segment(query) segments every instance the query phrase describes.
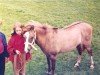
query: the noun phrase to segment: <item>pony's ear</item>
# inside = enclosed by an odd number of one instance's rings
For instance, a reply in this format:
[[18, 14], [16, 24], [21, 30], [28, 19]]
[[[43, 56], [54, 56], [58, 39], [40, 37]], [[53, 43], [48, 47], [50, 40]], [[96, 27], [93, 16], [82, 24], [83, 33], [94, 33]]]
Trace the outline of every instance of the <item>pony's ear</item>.
[[26, 31], [34, 30], [34, 26], [32, 25], [27, 25], [25, 28]]
[[29, 30], [34, 30], [34, 26], [32, 25], [31, 24]]

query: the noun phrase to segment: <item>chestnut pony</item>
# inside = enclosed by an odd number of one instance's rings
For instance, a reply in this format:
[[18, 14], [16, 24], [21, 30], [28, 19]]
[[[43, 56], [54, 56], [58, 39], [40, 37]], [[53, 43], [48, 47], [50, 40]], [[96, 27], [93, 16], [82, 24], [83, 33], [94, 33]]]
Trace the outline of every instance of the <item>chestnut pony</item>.
[[48, 72], [46, 73], [53, 75], [54, 75], [55, 67], [55, 65], [57, 57], [58, 54], [64, 52], [68, 52], [74, 50], [76, 48], [79, 54], [77, 60], [77, 61], [74, 67], [78, 67], [81, 61], [81, 56], [83, 51], [86, 50], [87, 50], [87, 51], [90, 56], [90, 61], [91, 63], [90, 68], [92, 69], [94, 68], [93, 55], [91, 46], [92, 34], [92, 26], [87, 23], [81, 21], [75, 22], [71, 24], [65, 28], [55, 28], [49, 25], [38, 23], [40, 22], [32, 21], [33, 22], [28, 22], [23, 30], [25, 34], [26, 39], [25, 48], [26, 53], [29, 50], [27, 49], [30, 44], [32, 47], [32, 44], [36, 43], [41, 49], [46, 56], [48, 65]]

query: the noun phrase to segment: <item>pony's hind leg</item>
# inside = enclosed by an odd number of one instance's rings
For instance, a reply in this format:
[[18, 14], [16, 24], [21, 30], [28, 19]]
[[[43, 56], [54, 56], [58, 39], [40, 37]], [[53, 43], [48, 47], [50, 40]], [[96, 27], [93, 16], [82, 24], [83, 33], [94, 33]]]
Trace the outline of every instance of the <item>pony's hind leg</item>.
[[94, 69], [94, 65], [93, 56], [93, 52], [91, 47], [86, 47], [87, 51], [90, 56], [90, 63], [91, 61], [90, 69]]
[[78, 53], [79, 53], [76, 64], [75, 63], [74, 67], [78, 67], [81, 62], [82, 52], [84, 49], [83, 45], [81, 44], [80, 43], [77, 47]]

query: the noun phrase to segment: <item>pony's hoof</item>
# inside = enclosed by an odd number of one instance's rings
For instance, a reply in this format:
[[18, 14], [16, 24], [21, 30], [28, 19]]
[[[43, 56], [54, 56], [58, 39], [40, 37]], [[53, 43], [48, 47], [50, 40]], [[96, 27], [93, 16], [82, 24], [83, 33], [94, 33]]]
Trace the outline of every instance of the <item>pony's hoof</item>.
[[79, 67], [79, 64], [76, 63], [74, 66], [74, 68]]
[[51, 70], [49, 73], [47, 70], [46, 74], [48, 75], [52, 75], [52, 74]]
[[79, 67], [76, 65], [74, 65], [74, 68]]
[[46, 74], [49, 75], [58, 75], [56, 74], [52, 74], [51, 70], [49, 73], [47, 70]]
[[94, 65], [92, 65], [91, 64], [90, 69], [94, 69]]

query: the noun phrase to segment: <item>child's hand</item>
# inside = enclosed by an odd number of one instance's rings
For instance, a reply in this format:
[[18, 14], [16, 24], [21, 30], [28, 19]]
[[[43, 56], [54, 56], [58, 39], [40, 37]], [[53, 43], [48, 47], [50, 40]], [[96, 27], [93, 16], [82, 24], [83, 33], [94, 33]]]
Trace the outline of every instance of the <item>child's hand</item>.
[[9, 58], [5, 57], [5, 62], [6, 64], [9, 60]]
[[20, 51], [16, 50], [16, 54], [20, 54]]

